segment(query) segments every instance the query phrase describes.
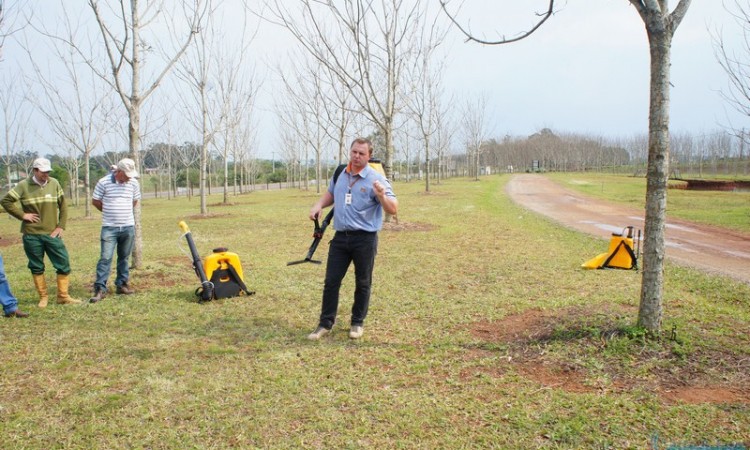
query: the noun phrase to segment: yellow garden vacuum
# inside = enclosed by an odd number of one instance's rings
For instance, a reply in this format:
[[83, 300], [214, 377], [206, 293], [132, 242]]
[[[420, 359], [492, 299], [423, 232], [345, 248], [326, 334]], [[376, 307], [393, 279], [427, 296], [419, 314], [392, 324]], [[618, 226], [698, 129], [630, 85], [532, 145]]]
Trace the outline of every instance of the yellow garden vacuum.
[[641, 230], [637, 230], [637, 236], [635, 240], [636, 247], [634, 247], [634, 232], [635, 230], [633, 226], [626, 226], [621, 233], [612, 233], [607, 253], [602, 253], [582, 264], [582, 268], [587, 269], [607, 269], [611, 268], [622, 269], [631, 269], [638, 270], [638, 256], [640, 252]]
[[190, 231], [186, 223], [182, 220], [178, 225], [183, 232], [188, 244], [191, 253], [193, 267], [202, 284], [194, 291], [200, 302], [233, 297], [241, 295], [253, 295], [255, 291], [249, 291], [244, 283], [242, 267], [238, 255], [223, 247], [214, 249], [212, 254], [201, 260]]

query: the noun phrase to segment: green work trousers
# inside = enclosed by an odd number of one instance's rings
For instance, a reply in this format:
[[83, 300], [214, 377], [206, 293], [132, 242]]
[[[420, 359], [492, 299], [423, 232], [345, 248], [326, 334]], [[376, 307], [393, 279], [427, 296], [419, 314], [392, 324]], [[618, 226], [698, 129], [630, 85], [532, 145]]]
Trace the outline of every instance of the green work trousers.
[[61, 237], [54, 238], [45, 234], [25, 234], [23, 237], [23, 246], [28, 259], [28, 267], [32, 274], [42, 274], [45, 272], [44, 255], [46, 253], [55, 269], [57, 274], [68, 275], [71, 271], [69, 260], [69, 255]]

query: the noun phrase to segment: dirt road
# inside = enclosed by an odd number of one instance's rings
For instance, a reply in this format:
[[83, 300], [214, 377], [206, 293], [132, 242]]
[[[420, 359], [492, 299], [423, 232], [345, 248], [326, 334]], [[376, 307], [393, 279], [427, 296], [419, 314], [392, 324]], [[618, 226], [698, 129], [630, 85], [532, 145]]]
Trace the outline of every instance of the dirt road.
[[[547, 216], [556, 221], [571, 228], [598, 236], [608, 240], [611, 232], [621, 232], [625, 226], [631, 225], [643, 230], [645, 209], [634, 209], [592, 198], [564, 187], [548, 179], [542, 175], [532, 174], [518, 174], [512, 176], [506, 187], [507, 192], [513, 201], [525, 208]], [[675, 262], [710, 273], [724, 275], [750, 284], [750, 235], [721, 228], [697, 224], [668, 217], [666, 231], [666, 247], [667, 257]], [[607, 251], [604, 245], [602, 251]]]

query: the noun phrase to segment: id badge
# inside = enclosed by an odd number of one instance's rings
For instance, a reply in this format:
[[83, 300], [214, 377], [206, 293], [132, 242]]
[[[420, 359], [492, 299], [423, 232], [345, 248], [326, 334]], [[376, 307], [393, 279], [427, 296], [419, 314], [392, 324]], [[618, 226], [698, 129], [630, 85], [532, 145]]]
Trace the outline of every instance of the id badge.
[[352, 201], [352, 194], [350, 193], [346, 193], [345, 198], [345, 204], [347, 205], [351, 205]]

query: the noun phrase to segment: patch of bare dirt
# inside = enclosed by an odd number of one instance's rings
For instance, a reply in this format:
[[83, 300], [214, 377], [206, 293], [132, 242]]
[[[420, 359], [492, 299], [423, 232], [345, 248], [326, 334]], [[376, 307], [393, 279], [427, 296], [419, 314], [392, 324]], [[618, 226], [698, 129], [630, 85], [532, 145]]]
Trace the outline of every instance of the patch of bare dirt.
[[490, 342], [512, 343], [517, 342], [529, 342], [549, 333], [551, 324], [554, 320], [553, 312], [539, 309], [529, 309], [520, 314], [512, 315], [507, 317], [503, 321], [495, 322], [482, 321], [478, 322], [472, 327], [471, 332], [474, 336]]
[[[665, 338], [656, 345], [644, 346], [637, 352], [629, 352], [626, 368], [622, 358], [603, 356], [602, 351], [615, 339], [628, 339], [619, 324], [636, 313], [623, 306], [611, 306], [604, 308], [598, 306], [596, 310], [577, 307], [560, 310], [531, 309], [495, 322], [483, 321], [474, 323], [470, 330], [472, 335], [486, 342], [506, 344], [509, 348], [505, 359], [508, 365], [499, 365], [491, 375], [502, 375], [510, 368], [541, 385], [540, 389], [559, 389], [576, 393], [607, 391], [612, 392], [624, 392], [637, 388], [659, 395], [665, 403], [679, 403], [750, 404], [750, 359], [745, 355], [719, 350], [695, 349], [683, 361], [671, 351], [672, 342]], [[580, 362], [592, 353], [600, 355], [598, 360], [603, 366], [600, 372], [593, 373]], [[569, 353], [549, 352], [548, 345], [563, 340]], [[475, 352], [470, 356], [479, 357], [481, 352]]]
[[686, 403], [690, 404], [711, 403], [725, 404], [740, 403], [750, 403], [750, 397], [747, 391], [743, 391], [736, 389], [717, 387], [705, 387], [687, 386], [674, 389], [663, 389], [661, 392], [662, 396], [670, 403]]
[[184, 256], [171, 256], [173, 257], [164, 258], [157, 260], [161, 263], [167, 266], [184, 266], [188, 260], [189, 259]]
[[0, 237], [0, 248], [3, 248], [11, 246], [16, 244], [20, 244], [21, 242], [21, 235], [16, 235], [18, 236], [8, 237]]
[[541, 362], [536, 362], [527, 364], [521, 367], [520, 371], [525, 377], [530, 378], [538, 382], [542, 385], [542, 389], [560, 389], [567, 392], [580, 393], [592, 392], [593, 388], [586, 384], [586, 374], [578, 368], [571, 364], [563, 364], [559, 366], [555, 366]]
[[133, 285], [138, 284], [142, 289], [146, 289], [156, 287], [163, 287], [167, 288], [176, 286], [178, 284], [177, 280], [166, 278], [161, 274], [153, 272], [149, 273], [140, 273], [134, 278], [137, 282]]
[[152, 288], [163, 287], [167, 288], [179, 285], [192, 286], [193, 284], [198, 285], [199, 281], [193, 270], [189, 258], [182, 256], [172, 256], [154, 261], [166, 267], [166, 269], [140, 269], [135, 271], [131, 271], [131, 275], [133, 286], [136, 290], [148, 290]]

